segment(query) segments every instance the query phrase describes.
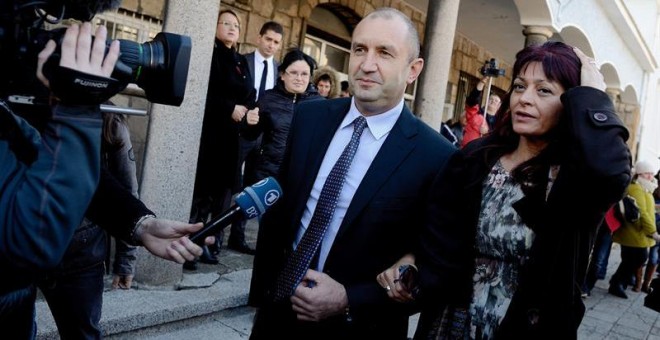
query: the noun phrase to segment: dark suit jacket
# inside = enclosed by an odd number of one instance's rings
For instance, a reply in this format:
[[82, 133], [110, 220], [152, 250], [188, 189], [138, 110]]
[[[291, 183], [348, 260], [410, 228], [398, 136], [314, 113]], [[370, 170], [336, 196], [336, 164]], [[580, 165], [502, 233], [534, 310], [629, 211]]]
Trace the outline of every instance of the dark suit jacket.
[[[404, 107], [402, 113], [367, 172], [353, 198], [330, 251], [323, 271], [346, 288], [352, 321], [348, 323], [342, 315], [316, 323], [295, 323], [283, 326], [291, 337], [332, 338], [378, 338], [378, 333], [387, 338], [406, 338], [409, 311], [405, 305], [396, 303], [388, 298], [384, 289], [377, 284], [376, 275], [396, 262], [400, 257], [416, 248], [420, 229], [425, 220], [424, 213], [431, 186], [437, 176], [441, 178], [447, 164], [460, 156], [458, 151], [443, 138]], [[260, 307], [272, 307], [272, 288], [285, 260], [292, 250], [292, 243], [316, 176], [334, 134], [350, 107], [350, 98], [343, 98], [334, 100], [306, 102], [299, 105], [294, 115], [286, 151], [279, 178], [283, 191], [283, 199], [265, 215], [260, 226], [250, 294], [250, 304]], [[279, 307], [283, 314], [292, 307], [288, 305]], [[255, 329], [263, 334], [273, 334], [272, 330], [259, 330]]]
[[[256, 81], [255, 66], [255, 58], [256, 51], [251, 52], [245, 55], [250, 73], [252, 76], [253, 81]], [[278, 61], [273, 58], [274, 72], [274, 84], [278, 83], [277, 82], [278, 76], [278, 69], [279, 65]], [[259, 94], [260, 97], [263, 94]], [[267, 88], [266, 90], [270, 89], [271, 88]]]

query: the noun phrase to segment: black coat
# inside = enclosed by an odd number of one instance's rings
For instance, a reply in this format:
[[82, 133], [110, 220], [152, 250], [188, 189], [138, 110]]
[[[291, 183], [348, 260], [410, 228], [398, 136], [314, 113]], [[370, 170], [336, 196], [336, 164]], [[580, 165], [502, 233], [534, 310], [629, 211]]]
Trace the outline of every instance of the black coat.
[[221, 42], [216, 39], [212, 60], [199, 152], [195, 185], [195, 196], [203, 196], [216, 194], [219, 190], [230, 188], [235, 192], [239, 187], [239, 169], [238, 160], [239, 146], [238, 141], [241, 122], [236, 122], [231, 118], [235, 105], [243, 105], [249, 108], [254, 108], [255, 92], [245, 56], [238, 54], [234, 48], [228, 48]]
[[[625, 142], [628, 137], [628, 132], [616, 114], [609, 98], [604, 92], [586, 87], [578, 87], [566, 91], [561, 97], [565, 116], [562, 125], [566, 137], [559, 162], [560, 170], [546, 200], [545, 187], [536, 195], [527, 195], [513, 206], [525, 224], [536, 233], [528, 259], [521, 269], [518, 288], [496, 335], [496, 339], [575, 339], [585, 310], [580, 289], [583, 282], [595, 233], [608, 208], [622, 196], [630, 180], [630, 153]], [[481, 206], [483, 183], [488, 173], [502, 154], [495, 153], [488, 155], [484, 146], [492, 144], [494, 136], [489, 136], [471, 143], [463, 150], [466, 154], [463, 174], [466, 178], [464, 208], [456, 213], [464, 217], [465, 227], [476, 231]], [[434, 239], [426, 238], [427, 249], [433, 252]], [[420, 325], [418, 336], [426, 333], [430, 324]], [[534, 325], [530, 320], [539, 320]]]
[[264, 96], [258, 102], [260, 120], [258, 124], [247, 129], [243, 136], [247, 139], [253, 139], [263, 132], [262, 142], [259, 156], [256, 167], [256, 176], [255, 180], [260, 180], [269, 176], [277, 176], [283, 158], [287, 140], [295, 106], [305, 101], [312, 100], [319, 100], [323, 99], [313, 86], [309, 85], [304, 93], [300, 94], [293, 94], [286, 91], [282, 82], [279, 80], [274, 88], [265, 92]]

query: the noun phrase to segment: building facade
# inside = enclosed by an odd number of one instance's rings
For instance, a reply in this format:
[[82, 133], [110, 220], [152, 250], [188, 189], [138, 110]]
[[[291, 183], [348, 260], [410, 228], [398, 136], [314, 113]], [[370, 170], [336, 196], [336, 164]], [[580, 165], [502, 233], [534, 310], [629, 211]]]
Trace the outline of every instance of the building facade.
[[[245, 53], [252, 51], [261, 25], [270, 19], [280, 23], [286, 28], [280, 58], [289, 47], [299, 47], [316, 59], [320, 65], [329, 64], [346, 76], [351, 34], [359, 20], [374, 9], [385, 6], [397, 8], [410, 17], [419, 30], [426, 62], [424, 76], [407, 89], [406, 101], [422, 119], [435, 128], [439, 128], [439, 122], [456, 118], [461, 111], [467, 94], [481, 76], [479, 70], [486, 60], [495, 59], [505, 75], [493, 79], [492, 92], [502, 93], [508, 90], [515, 53], [528, 44], [541, 43], [548, 40], [559, 40], [578, 47], [588, 55], [594, 57], [605, 78], [608, 93], [615, 104], [616, 110], [630, 131], [629, 145], [635, 158], [650, 160], [660, 167], [660, 132], [660, 74], [658, 63], [660, 39], [659, 31], [660, 0], [407, 0], [272, 0], [185, 1], [182, 5], [165, 5], [164, 0], [126, 0], [119, 11], [99, 15], [96, 19], [99, 24], [113, 23], [113, 31], [138, 40], [151, 38], [156, 26], [173, 27], [185, 31], [189, 25], [215, 25], [210, 14], [198, 22], [181, 22], [187, 13], [203, 10], [217, 12], [219, 8], [230, 8], [238, 14], [242, 23], [239, 51]], [[177, 171], [177, 164], [170, 164], [171, 171], [160, 180], [180, 181], [182, 187], [193, 187], [187, 171]], [[144, 125], [134, 138], [143, 140], [147, 151], [151, 148], [148, 137], [139, 135], [151, 130]], [[209, 33], [207, 38], [194, 42], [193, 49], [212, 44], [213, 38]], [[207, 73], [189, 73], [189, 82], [207, 78]], [[206, 92], [201, 93], [187, 92], [186, 97], [203, 98]], [[197, 145], [192, 145], [184, 152], [197, 153]], [[193, 61], [201, 64], [210, 62], [210, 57]], [[173, 216], [185, 216], [187, 212], [173, 212]], [[194, 123], [201, 126], [201, 112]]]

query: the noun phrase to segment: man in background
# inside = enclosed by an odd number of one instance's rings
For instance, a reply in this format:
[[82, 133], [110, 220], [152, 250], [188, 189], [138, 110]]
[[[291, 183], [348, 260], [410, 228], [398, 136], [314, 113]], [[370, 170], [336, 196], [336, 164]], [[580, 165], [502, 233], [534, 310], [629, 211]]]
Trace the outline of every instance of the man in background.
[[350, 97], [351, 95], [351, 94], [349, 90], [349, 82], [346, 80], [342, 81], [341, 82], [341, 88], [340, 97]]

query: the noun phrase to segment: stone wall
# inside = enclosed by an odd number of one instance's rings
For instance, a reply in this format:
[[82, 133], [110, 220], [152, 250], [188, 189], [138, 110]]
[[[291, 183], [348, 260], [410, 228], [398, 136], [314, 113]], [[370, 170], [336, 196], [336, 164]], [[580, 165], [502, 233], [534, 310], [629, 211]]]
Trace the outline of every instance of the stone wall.
[[454, 88], [452, 91], [451, 104], [455, 104], [456, 92], [456, 88], [459, 81], [460, 73], [464, 72], [478, 78], [482, 77], [479, 71], [486, 60], [493, 58], [497, 59], [499, 64], [498, 67], [505, 69], [505, 76], [493, 78], [492, 86], [505, 91], [509, 88], [511, 82], [512, 66], [504, 62], [498, 56], [494, 55], [460, 33], [456, 32], [452, 54], [452, 60], [449, 81]]
[[420, 41], [423, 41], [424, 26], [426, 15], [415, 8], [400, 0], [368, 0], [364, 1], [350, 0], [279, 0], [272, 1], [261, 0], [228, 0], [221, 3], [221, 8], [229, 8], [235, 11], [240, 18], [243, 29], [239, 41], [239, 52], [248, 53], [254, 50], [259, 31], [264, 22], [273, 20], [283, 25], [285, 31], [282, 48], [276, 58], [280, 59], [288, 48], [302, 46], [306, 29], [306, 21], [316, 6], [326, 4], [334, 4], [343, 6], [355, 12], [359, 17], [363, 17], [377, 8], [384, 7], [391, 7], [396, 8], [410, 17], [420, 33]]

